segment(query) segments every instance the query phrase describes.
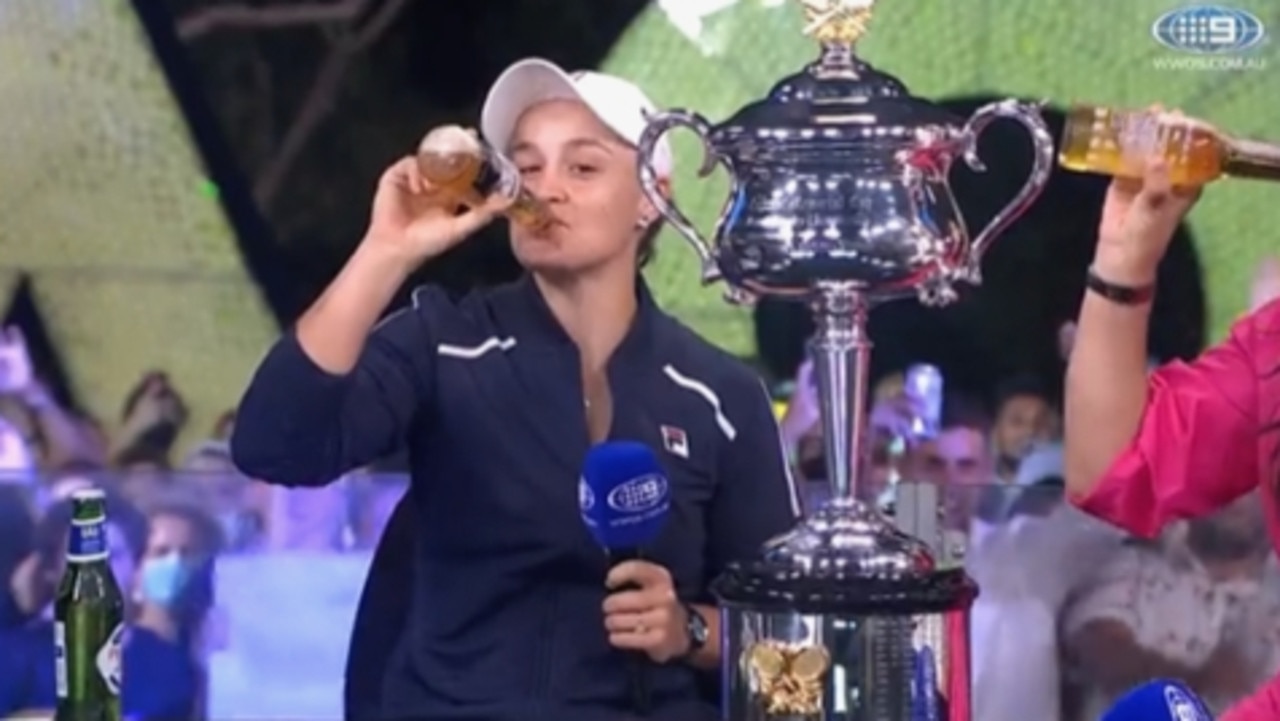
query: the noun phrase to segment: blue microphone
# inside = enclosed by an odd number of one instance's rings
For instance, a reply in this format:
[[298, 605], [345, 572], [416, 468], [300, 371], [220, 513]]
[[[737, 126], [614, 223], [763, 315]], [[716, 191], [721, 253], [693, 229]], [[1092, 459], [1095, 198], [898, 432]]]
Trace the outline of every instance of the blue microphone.
[[1115, 702], [1109, 710], [1101, 716], [1100, 721], [1213, 721], [1213, 716], [1198, 695], [1183, 683], [1175, 680], [1162, 679], [1148, 682], [1131, 690]]
[[[579, 503], [582, 520], [594, 539], [607, 553], [612, 567], [625, 561], [643, 558], [645, 548], [658, 537], [670, 509], [669, 482], [652, 451], [641, 442], [613, 441], [592, 446], [586, 457], [579, 483]], [[648, 713], [651, 706], [649, 682], [647, 671], [648, 659], [642, 654], [634, 654], [629, 661], [628, 678], [633, 711], [642, 715]]]
[[660, 533], [670, 509], [669, 483], [652, 451], [643, 442], [613, 441], [592, 446], [586, 457], [579, 483], [579, 502], [582, 519], [588, 530], [614, 563], [642, 557], [644, 548], [652, 543]]

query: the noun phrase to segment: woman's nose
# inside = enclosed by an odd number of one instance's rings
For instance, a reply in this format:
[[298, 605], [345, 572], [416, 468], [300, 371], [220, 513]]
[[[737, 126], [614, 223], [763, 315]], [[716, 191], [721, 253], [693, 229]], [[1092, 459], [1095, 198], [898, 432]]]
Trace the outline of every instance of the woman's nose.
[[548, 203], [562, 202], [567, 199], [564, 185], [553, 171], [543, 171], [536, 176], [525, 181], [525, 186], [534, 197]]

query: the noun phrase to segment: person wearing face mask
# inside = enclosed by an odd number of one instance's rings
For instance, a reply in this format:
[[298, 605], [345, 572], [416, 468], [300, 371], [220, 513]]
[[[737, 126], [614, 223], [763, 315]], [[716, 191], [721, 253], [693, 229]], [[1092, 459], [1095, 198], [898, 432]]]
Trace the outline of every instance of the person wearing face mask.
[[[384, 676], [375, 679], [383, 718], [420, 718], [441, 711], [500, 714], [538, 704], [608, 709], [630, 707], [628, 668], [633, 657], [648, 658], [653, 707], [699, 701], [700, 673], [719, 667], [719, 615], [708, 585], [729, 563], [755, 553], [766, 540], [794, 526], [799, 504], [783, 458], [769, 395], [749, 367], [706, 342], [658, 307], [640, 275], [659, 227], [658, 213], [641, 190], [637, 145], [655, 105], [625, 79], [594, 72], [569, 73], [542, 59], [516, 63], [495, 82], [481, 115], [484, 140], [511, 159], [526, 190], [549, 209], [553, 222], [537, 229], [512, 224], [511, 247], [526, 273], [517, 283], [455, 299], [433, 286], [417, 289], [410, 306], [378, 323], [393, 295], [419, 264], [442, 254], [497, 217], [501, 200], [458, 212], [440, 207], [412, 156], [389, 167], [376, 190], [368, 233], [331, 285], [265, 357], [239, 407], [231, 443], [233, 459], [246, 475], [280, 485], [323, 486], [408, 444], [412, 479], [404, 501], [414, 514], [413, 572], [370, 585], [370, 594], [413, 594], [404, 618], [378, 619], [379, 624], [403, 624], [402, 641]], [[583, 460], [594, 443], [626, 440], [651, 447], [667, 478], [672, 511], [645, 559], [611, 566], [582, 524], [578, 487]], [[657, 143], [652, 167], [665, 193], [672, 173], [672, 154], [666, 140]]]
[[152, 506], [148, 512], [149, 532], [133, 591], [135, 606], [134, 626], [148, 629], [161, 640], [188, 655], [196, 654], [195, 642], [212, 602], [212, 577], [214, 560], [223, 546], [222, 532], [217, 523], [193, 506], [179, 501], [163, 501]]
[[[107, 539], [113, 573], [126, 594], [126, 633], [124, 638], [122, 703], [125, 715], [138, 721], [168, 721], [191, 718], [194, 709], [199, 677], [193, 660], [165, 635], [153, 619], [145, 619], [135, 593], [130, 593], [142, 579], [138, 572], [148, 536], [147, 520], [135, 510], [114, 497], [108, 497]], [[45, 587], [46, 604], [36, 618], [22, 627], [0, 634], [0, 718], [17, 715], [43, 715], [56, 704], [56, 688], [52, 617], [52, 593], [64, 571], [67, 539], [71, 523], [71, 504], [64, 502], [50, 507], [36, 529], [36, 581]]]

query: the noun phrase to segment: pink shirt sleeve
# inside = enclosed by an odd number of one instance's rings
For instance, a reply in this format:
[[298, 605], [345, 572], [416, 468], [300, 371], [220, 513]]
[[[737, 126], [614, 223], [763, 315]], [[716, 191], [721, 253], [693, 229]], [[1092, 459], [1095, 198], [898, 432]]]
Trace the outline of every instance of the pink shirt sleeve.
[[1218, 721], [1275, 721], [1280, 718], [1280, 676], [1276, 676], [1258, 691], [1227, 711]]
[[1171, 520], [1198, 516], [1211, 512], [1253, 489], [1258, 483], [1258, 370], [1253, 362], [1262, 324], [1277, 325], [1280, 303], [1273, 303], [1236, 324], [1227, 340], [1190, 363], [1175, 362], [1158, 369], [1149, 379], [1148, 401], [1137, 437], [1112, 465], [1092, 494], [1076, 500], [1084, 510], [1140, 536], [1153, 537]]

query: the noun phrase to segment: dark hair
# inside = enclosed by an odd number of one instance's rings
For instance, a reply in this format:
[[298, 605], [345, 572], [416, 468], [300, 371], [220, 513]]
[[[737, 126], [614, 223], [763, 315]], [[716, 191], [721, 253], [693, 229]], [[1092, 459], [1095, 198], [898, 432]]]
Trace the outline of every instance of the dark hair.
[[185, 521], [191, 525], [195, 533], [200, 557], [211, 558], [222, 552], [226, 544], [226, 539], [221, 527], [211, 516], [193, 502], [170, 498], [166, 498], [149, 506], [147, 513], [149, 520], [162, 516], [171, 516]]
[[949, 393], [944, 398], [941, 417], [941, 425], [942, 429], [966, 428], [978, 431], [985, 434], [990, 431], [992, 423], [991, 417], [986, 407], [976, 396], [960, 393]]
[[656, 243], [665, 225], [662, 221], [655, 221], [648, 226], [641, 237], [638, 247], [637, 257], [638, 261], [637, 264], [639, 268], [644, 268], [651, 262], [656, 252]]
[[[70, 529], [73, 515], [73, 505], [71, 500], [64, 500], [51, 505], [37, 524], [34, 533], [34, 548], [42, 563], [47, 566], [65, 552], [66, 537]], [[149, 532], [149, 525], [145, 516], [118, 496], [108, 492], [106, 507], [108, 524], [116, 526], [123, 534], [133, 559], [138, 560], [145, 550]]]
[[181, 519], [192, 525], [196, 539], [196, 556], [190, 560], [191, 576], [171, 608], [178, 627], [178, 644], [185, 648], [189, 647], [215, 600], [215, 590], [214, 586], [216, 557], [225, 548], [225, 536], [216, 521], [191, 501], [174, 498], [164, 498], [151, 505], [147, 512], [148, 520], [164, 515]]
[[116, 456], [115, 464], [120, 467], [125, 467], [138, 464], [149, 464], [154, 465], [165, 471], [171, 470], [171, 465], [167, 455], [167, 451], [150, 443], [139, 441], [124, 449]]
[[1036, 376], [1029, 374], [1020, 374], [999, 383], [996, 387], [994, 397], [994, 411], [997, 416], [1009, 401], [1018, 397], [1032, 397], [1042, 399], [1047, 403], [1052, 402], [1052, 397], [1047, 386]]

